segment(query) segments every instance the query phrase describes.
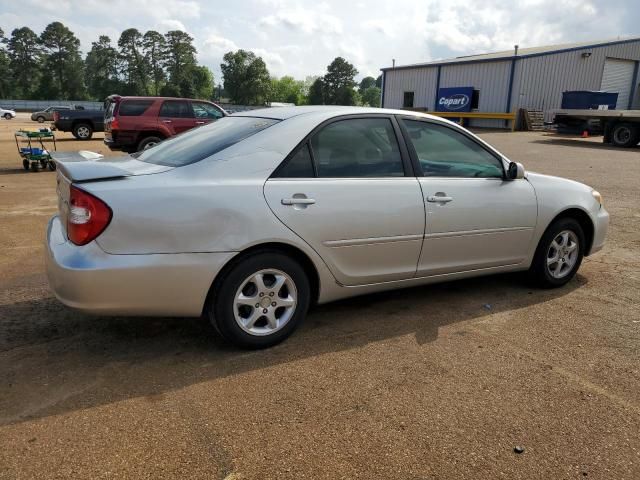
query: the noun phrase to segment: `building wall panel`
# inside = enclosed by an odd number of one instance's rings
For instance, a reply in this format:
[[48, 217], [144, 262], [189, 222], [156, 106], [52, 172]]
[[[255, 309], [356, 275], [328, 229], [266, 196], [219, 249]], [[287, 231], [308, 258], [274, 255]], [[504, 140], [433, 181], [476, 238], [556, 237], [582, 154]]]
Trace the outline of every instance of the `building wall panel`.
[[433, 104], [436, 93], [437, 75], [437, 67], [423, 67], [423, 68], [397, 70], [387, 71], [385, 75], [384, 98], [384, 106], [387, 108], [402, 108], [404, 92], [414, 91], [414, 107], [419, 108], [426, 108], [433, 111]]

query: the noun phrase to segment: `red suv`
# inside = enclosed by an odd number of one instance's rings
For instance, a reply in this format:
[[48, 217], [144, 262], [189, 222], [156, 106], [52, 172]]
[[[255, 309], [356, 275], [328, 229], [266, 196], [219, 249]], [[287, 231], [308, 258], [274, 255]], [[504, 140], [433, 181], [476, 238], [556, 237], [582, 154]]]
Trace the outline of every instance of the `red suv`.
[[212, 122], [227, 115], [223, 109], [214, 103], [205, 101], [180, 98], [158, 97], [122, 97], [118, 95], [110, 95], [105, 102], [104, 130], [105, 134], [104, 142], [110, 149], [131, 152], [143, 150], [167, 138], [200, 125]]

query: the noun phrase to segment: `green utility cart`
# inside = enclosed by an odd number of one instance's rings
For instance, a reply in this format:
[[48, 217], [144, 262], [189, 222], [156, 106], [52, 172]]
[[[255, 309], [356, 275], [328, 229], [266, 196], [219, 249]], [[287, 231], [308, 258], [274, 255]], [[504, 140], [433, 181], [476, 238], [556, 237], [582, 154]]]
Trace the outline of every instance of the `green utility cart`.
[[51, 130], [45, 129], [37, 131], [18, 130], [14, 135], [18, 151], [22, 159], [24, 170], [38, 171], [41, 167], [43, 169], [48, 168], [52, 171], [56, 169], [55, 163], [51, 158], [49, 152], [45, 147], [45, 142], [49, 145], [53, 145], [53, 151], [56, 151], [56, 142], [54, 133]]

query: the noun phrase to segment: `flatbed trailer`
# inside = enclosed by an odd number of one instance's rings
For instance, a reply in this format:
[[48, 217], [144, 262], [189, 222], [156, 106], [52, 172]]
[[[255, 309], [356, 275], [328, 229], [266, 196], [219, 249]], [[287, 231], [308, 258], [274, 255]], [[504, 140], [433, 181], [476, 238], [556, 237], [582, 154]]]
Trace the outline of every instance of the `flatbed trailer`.
[[603, 142], [612, 144], [619, 147], [627, 148], [636, 146], [640, 141], [640, 110], [626, 110], [565, 109], [553, 111], [555, 124], [570, 123], [580, 120], [584, 121], [595, 120], [599, 120], [604, 133], [603, 138]]

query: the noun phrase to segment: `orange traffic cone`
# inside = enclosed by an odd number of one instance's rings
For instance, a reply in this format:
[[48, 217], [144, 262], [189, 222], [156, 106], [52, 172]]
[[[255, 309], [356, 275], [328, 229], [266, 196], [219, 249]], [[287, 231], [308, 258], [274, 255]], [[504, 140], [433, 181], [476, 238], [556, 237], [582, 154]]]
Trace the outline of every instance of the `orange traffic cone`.
[[584, 130], [582, 133], [582, 138], [589, 138], [589, 134], [588, 130]]

